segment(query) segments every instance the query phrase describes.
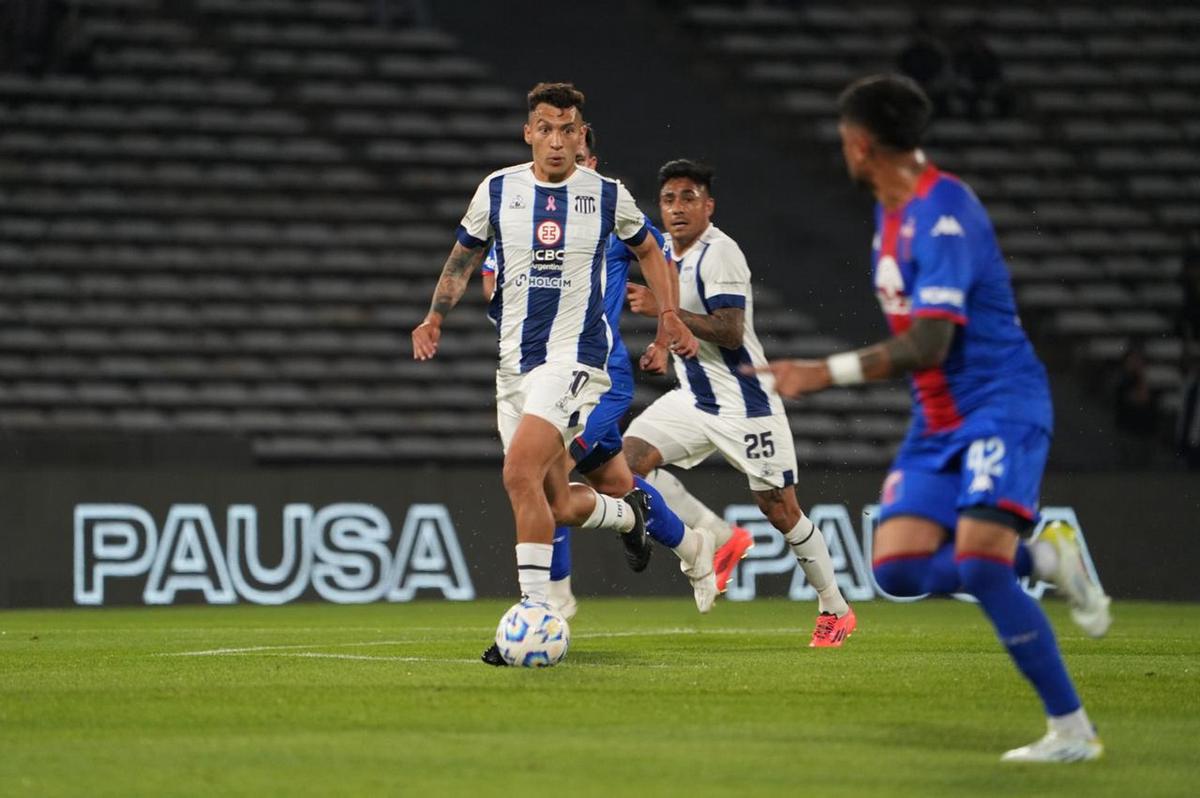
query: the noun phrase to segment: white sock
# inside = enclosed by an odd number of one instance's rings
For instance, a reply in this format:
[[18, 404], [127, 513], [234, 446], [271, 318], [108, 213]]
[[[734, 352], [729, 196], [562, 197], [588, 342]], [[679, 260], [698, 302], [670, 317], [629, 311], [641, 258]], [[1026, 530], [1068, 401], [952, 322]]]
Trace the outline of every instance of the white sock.
[[552, 600], [552, 604], [558, 606], [568, 601], [572, 597], [571, 578], [569, 575], [559, 580], [552, 580], [548, 582], [548, 594]]
[[701, 535], [702, 533], [685, 525], [683, 537], [680, 542], [673, 550], [683, 563], [690, 565], [693, 564], [699, 555], [702, 543]]
[[1059, 716], [1050, 716], [1048, 720], [1051, 729], [1062, 735], [1078, 738], [1090, 739], [1096, 736], [1096, 731], [1082, 706], [1081, 707], [1074, 712]]
[[802, 512], [799, 522], [785, 536], [809, 583], [818, 592], [820, 612], [833, 612], [838, 617], [845, 615], [849, 608], [837, 584], [830, 555], [823, 535]]
[[552, 544], [530, 543], [516, 543], [516, 552], [519, 583], [522, 594], [530, 600], [544, 602], [548, 602], [549, 575], [553, 549]]
[[1058, 566], [1058, 553], [1054, 546], [1047, 541], [1038, 540], [1028, 544], [1033, 566], [1031, 575], [1037, 580], [1052, 582]]
[[584, 528], [601, 528], [614, 530], [620, 532], [627, 532], [634, 528], [635, 520], [633, 510], [624, 500], [611, 497], [593, 491], [596, 503], [591, 514], [579, 527]]
[[694, 529], [707, 529], [713, 534], [715, 545], [718, 549], [728, 541], [733, 533], [732, 526], [686, 490], [685, 486], [670, 472], [663, 468], [657, 468], [644, 478], [662, 494], [667, 504], [686, 525]]

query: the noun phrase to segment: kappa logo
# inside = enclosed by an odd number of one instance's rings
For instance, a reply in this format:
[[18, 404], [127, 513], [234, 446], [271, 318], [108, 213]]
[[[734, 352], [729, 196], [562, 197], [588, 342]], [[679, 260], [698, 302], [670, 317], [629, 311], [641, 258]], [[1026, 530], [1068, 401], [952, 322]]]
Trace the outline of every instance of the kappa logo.
[[[561, 227], [555, 220], [547, 220], [540, 223], [537, 228], [537, 237], [539, 242], [546, 246], [552, 246], [558, 244], [562, 234]], [[549, 198], [552, 202], [553, 197]]]
[[524, 209], [526, 205], [522, 195], [517, 194], [513, 199], [508, 206], [509, 209]]
[[964, 237], [965, 233], [962, 227], [956, 218], [950, 215], [942, 215], [937, 221], [931, 230], [931, 237], [946, 236], [955, 236]]

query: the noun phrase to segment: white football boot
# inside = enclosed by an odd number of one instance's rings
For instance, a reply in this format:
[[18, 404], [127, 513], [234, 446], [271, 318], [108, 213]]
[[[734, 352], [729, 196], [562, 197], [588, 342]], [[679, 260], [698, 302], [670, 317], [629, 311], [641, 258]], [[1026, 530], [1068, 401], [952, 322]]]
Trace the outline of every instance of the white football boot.
[[559, 612], [565, 620], [570, 621], [577, 613], [578, 603], [572, 592], [570, 575], [563, 579], [549, 582], [548, 591], [551, 606]]
[[1049, 725], [1048, 732], [1042, 738], [1028, 745], [1007, 751], [1000, 759], [1004, 762], [1026, 762], [1035, 763], [1058, 762], [1074, 762], [1096, 760], [1103, 755], [1103, 744], [1098, 736], [1085, 737], [1060, 732]]
[[694, 562], [680, 561], [681, 570], [689, 579], [693, 588], [696, 605], [701, 614], [707, 614], [711, 609], [718, 595], [714, 565], [715, 543], [713, 532], [703, 529], [695, 529], [694, 532], [700, 536], [700, 547]]
[[1055, 586], [1067, 599], [1073, 621], [1089, 636], [1096, 638], [1104, 636], [1112, 622], [1110, 609], [1111, 599], [1091, 577], [1085, 566], [1075, 528], [1066, 523], [1056, 520], [1045, 527], [1038, 539], [1053, 546], [1057, 556], [1057, 566], [1053, 577]]

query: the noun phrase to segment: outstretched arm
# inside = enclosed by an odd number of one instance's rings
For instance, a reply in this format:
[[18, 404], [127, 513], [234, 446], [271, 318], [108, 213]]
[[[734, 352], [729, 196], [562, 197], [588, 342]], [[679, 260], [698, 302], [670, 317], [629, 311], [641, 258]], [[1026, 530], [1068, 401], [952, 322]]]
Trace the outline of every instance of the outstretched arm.
[[787, 360], [773, 361], [760, 371], [769, 371], [776, 377], [776, 390], [783, 396], [793, 397], [822, 390], [833, 385], [848, 385], [894, 378], [913, 371], [936, 367], [944, 361], [953, 341], [956, 325], [950, 320], [939, 318], [916, 317], [907, 331], [874, 345], [855, 351], [836, 354], [824, 360]]
[[471, 274], [481, 263], [487, 251], [487, 247], [469, 248], [456, 241], [445, 263], [431, 303], [430, 309], [424, 320], [412, 333], [414, 359], [427, 360], [436, 355], [442, 321], [452, 308], [458, 303], [465, 291]]
[[[680, 309], [679, 316], [684, 323], [699, 339], [711, 342], [728, 349], [735, 349], [742, 345], [744, 326], [744, 309], [736, 307], [716, 308], [711, 314], [700, 314]], [[654, 317], [658, 315], [658, 304], [655, 294], [647, 287], [634, 283], [628, 283], [626, 291], [631, 311], [645, 316]]]
[[638, 244], [630, 247], [638, 259], [641, 271], [658, 300], [658, 331], [655, 341], [657, 348], [664, 353], [669, 350], [683, 357], [694, 356], [700, 347], [698, 341], [681, 319], [678, 304], [678, 277], [666, 262], [654, 238], [648, 235]]

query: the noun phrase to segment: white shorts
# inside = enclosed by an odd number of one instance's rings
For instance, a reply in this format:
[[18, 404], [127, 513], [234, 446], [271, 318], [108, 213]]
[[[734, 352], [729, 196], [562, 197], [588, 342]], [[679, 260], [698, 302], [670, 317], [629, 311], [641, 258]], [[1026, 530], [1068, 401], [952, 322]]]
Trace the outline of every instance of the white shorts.
[[497, 396], [497, 423], [503, 447], [506, 452], [523, 415], [529, 414], [544, 419], [558, 429], [566, 447], [582, 432], [589, 416], [601, 398], [611, 388], [611, 380], [605, 370], [575, 363], [545, 363], [528, 372], [515, 374], [498, 371], [496, 376]]
[[762, 491], [789, 486], [796, 482], [797, 464], [793, 439], [786, 415], [780, 414], [754, 418], [735, 418], [712, 415], [695, 407], [692, 395], [686, 389], [676, 389], [660, 397], [631, 423], [625, 434], [625, 438], [640, 438], [656, 448], [662, 456], [664, 465], [675, 465], [686, 469], [695, 466], [717, 451], [733, 466], [747, 476], [751, 491]]

